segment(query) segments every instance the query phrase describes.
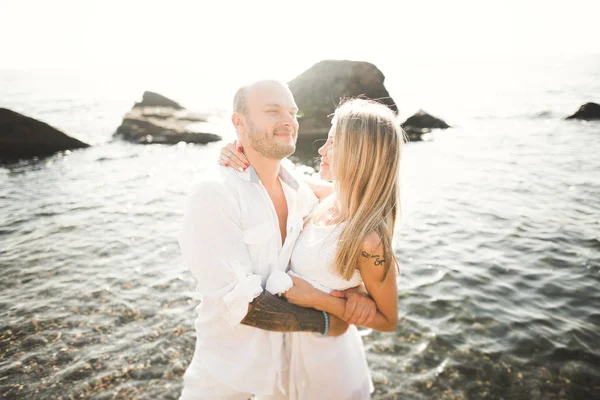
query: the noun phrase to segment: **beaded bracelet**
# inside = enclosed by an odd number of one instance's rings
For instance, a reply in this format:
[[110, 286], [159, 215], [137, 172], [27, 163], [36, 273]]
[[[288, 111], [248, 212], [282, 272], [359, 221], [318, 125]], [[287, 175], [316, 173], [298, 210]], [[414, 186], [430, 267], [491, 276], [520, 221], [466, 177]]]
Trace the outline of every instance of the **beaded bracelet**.
[[327, 336], [328, 335], [329, 325], [329, 317], [327, 313], [328, 312], [322, 311], [324, 316], [325, 322], [325, 326], [324, 331], [322, 334], [323, 336]]

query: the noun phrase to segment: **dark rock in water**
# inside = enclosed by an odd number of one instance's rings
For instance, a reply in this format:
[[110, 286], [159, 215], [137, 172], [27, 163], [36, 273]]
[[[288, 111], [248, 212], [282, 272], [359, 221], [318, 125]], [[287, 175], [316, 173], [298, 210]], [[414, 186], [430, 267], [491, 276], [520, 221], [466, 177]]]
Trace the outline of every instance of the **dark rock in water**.
[[535, 113], [535, 118], [545, 119], [549, 119], [553, 117], [553, 113], [550, 111], [543, 111], [536, 114]]
[[565, 379], [577, 384], [588, 387], [592, 387], [595, 382], [600, 382], [600, 369], [597, 367], [582, 361], [569, 361], [560, 367], [560, 378]]
[[588, 120], [586, 121], [593, 120], [600, 120], [600, 104], [590, 102], [581, 106], [577, 112], [572, 115], [565, 118], [566, 119], [573, 119]]
[[55, 362], [60, 363], [67, 363], [73, 360], [74, 358], [72, 354], [72, 352], [67, 349], [61, 349], [56, 353], [55, 358]]
[[179, 374], [183, 374], [185, 371], [187, 367], [187, 363], [185, 361], [181, 360], [175, 360], [173, 363], [172, 370], [174, 373]]
[[94, 394], [94, 399], [97, 400], [110, 400], [114, 399], [114, 393], [111, 391], [104, 391], [106, 392], [102, 392]]
[[137, 143], [146, 144], [156, 143], [161, 144], [174, 144], [179, 142], [198, 143], [203, 144], [221, 140], [220, 136], [215, 133], [215, 128], [209, 122], [209, 115], [203, 115], [186, 110], [174, 101], [155, 93], [145, 91], [142, 103], [136, 103], [131, 111], [125, 115], [122, 123], [114, 135], [121, 135], [126, 139]]
[[325, 60], [316, 64], [288, 84], [294, 96], [301, 113], [299, 135], [322, 135], [327, 133], [331, 126], [331, 116], [341, 99], [360, 96], [379, 101], [397, 112], [397, 107], [384, 86], [384, 74], [374, 65], [367, 62], [332, 60]]
[[91, 341], [89, 338], [85, 337], [78, 337], [80, 338], [76, 338], [70, 343], [74, 346], [80, 347], [81, 346], [85, 346], [91, 343]]
[[48, 156], [60, 151], [89, 147], [89, 145], [67, 135], [61, 131], [45, 123], [5, 108], [0, 108], [0, 161], [14, 161], [20, 159]]
[[450, 127], [449, 125], [442, 120], [435, 117], [422, 110], [420, 110], [412, 116], [407, 119], [402, 125], [402, 127], [424, 128], [435, 129], [446, 129]]
[[46, 345], [48, 342], [48, 340], [42, 336], [34, 334], [27, 337], [23, 342], [23, 346], [26, 348], [35, 347], [41, 345]]
[[160, 353], [159, 354], [155, 354], [151, 356], [149, 360], [151, 365], [155, 366], [158, 365], [167, 365], [169, 360], [168, 361], [168, 357], [164, 354]]
[[134, 369], [129, 372], [129, 374], [133, 379], [140, 380], [145, 380], [158, 379], [163, 377], [165, 369], [162, 365], [157, 367], [151, 367], [143, 369]]
[[409, 141], [420, 141], [423, 134], [428, 133], [433, 129], [446, 129], [451, 127], [446, 122], [431, 115], [422, 110], [420, 110], [409, 118], [401, 125], [408, 137]]
[[146, 307], [142, 307], [144, 308], [140, 308], [139, 312], [143, 318], [150, 318], [155, 316], [156, 314], [156, 310], [152, 308]]
[[180, 110], [185, 108], [176, 102], [166, 97], [154, 92], [147, 91], [144, 92], [142, 102], [134, 104], [134, 107], [166, 107], [175, 109]]

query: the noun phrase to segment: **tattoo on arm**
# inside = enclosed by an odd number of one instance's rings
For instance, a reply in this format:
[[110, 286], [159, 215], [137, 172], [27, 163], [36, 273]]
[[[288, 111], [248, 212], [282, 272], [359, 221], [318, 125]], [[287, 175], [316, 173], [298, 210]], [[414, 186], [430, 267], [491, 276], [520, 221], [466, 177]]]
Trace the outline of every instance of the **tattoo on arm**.
[[372, 255], [366, 252], [367, 251], [362, 251], [361, 254], [364, 257], [368, 259], [375, 259], [373, 262], [375, 266], [379, 266], [385, 263], [385, 259], [381, 258], [380, 259], [380, 255]]
[[325, 328], [325, 324], [324, 317], [322, 312], [311, 308], [304, 308], [290, 303], [263, 290], [263, 293], [253, 300], [250, 304], [248, 313], [241, 323], [250, 326], [265, 330], [271, 331], [286, 332], [301, 331], [322, 333]]

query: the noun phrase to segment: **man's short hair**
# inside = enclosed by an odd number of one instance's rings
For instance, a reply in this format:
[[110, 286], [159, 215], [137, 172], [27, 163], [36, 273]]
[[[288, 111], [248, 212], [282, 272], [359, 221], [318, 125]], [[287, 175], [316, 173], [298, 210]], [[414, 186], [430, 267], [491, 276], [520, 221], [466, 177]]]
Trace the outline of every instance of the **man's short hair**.
[[238, 112], [247, 115], [248, 111], [248, 106], [247, 99], [249, 90], [254, 86], [258, 84], [277, 84], [288, 88], [288, 84], [280, 80], [274, 79], [266, 79], [264, 80], [260, 80], [250, 84], [245, 85], [240, 87], [235, 94], [233, 104], [233, 112]]
[[241, 113], [246, 116], [248, 111], [247, 100], [247, 92], [250, 85], [244, 85], [238, 89], [234, 97], [233, 106], [233, 111]]

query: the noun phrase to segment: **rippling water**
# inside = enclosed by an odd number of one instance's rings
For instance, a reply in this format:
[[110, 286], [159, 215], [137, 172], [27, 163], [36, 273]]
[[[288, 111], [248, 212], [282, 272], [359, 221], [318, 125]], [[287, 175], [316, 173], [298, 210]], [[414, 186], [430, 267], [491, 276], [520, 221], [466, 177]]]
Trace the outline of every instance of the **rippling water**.
[[[403, 271], [398, 281], [400, 322], [394, 335], [364, 331], [368, 358], [376, 383], [375, 399], [600, 399], [600, 124], [560, 120], [587, 100], [600, 99], [599, 62], [597, 58], [579, 75], [557, 93], [546, 89], [537, 92], [537, 102], [517, 113], [507, 105], [496, 112], [488, 108], [467, 118], [447, 115], [457, 127], [447, 132], [435, 132], [430, 141], [407, 144], [403, 166], [403, 218], [394, 246]], [[4, 73], [2, 82], [13, 82], [0, 96], [0, 104], [76, 132], [96, 146], [44, 159], [0, 166], [0, 393], [5, 398], [176, 399], [180, 392], [182, 375], [194, 350], [193, 312], [198, 300], [193, 279], [181, 263], [176, 239], [185, 197], [192, 183], [202, 178], [204, 170], [213, 167], [220, 145], [139, 146], [108, 139], [135, 98], [94, 98], [72, 94], [61, 103], [40, 88], [29, 86], [14, 73]], [[444, 110], [458, 106], [449, 102]]]

